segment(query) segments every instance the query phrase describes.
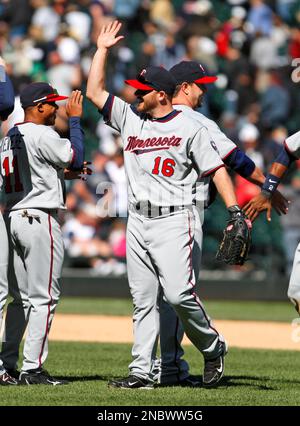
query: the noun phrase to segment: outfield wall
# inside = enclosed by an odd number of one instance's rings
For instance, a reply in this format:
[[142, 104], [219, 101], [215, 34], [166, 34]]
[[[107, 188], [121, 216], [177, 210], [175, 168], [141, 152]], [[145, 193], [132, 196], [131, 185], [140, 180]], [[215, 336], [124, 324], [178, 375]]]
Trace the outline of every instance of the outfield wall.
[[[201, 285], [199, 293], [204, 299], [250, 300], [287, 300], [288, 277], [267, 275], [264, 271], [257, 271], [247, 276], [245, 274], [234, 271], [203, 271]], [[62, 293], [64, 296], [97, 297], [128, 298], [130, 295], [128, 284], [127, 277], [104, 277], [94, 276], [86, 269], [65, 268], [63, 272]]]

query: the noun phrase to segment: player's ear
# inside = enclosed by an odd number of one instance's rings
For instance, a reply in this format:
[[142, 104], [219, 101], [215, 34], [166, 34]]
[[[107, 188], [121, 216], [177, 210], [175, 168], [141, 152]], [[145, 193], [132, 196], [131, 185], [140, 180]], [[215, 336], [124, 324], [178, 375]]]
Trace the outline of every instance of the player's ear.
[[181, 86], [181, 88], [184, 93], [184, 94], [188, 95], [189, 93], [189, 83], [185, 82], [183, 82]]
[[163, 91], [159, 91], [158, 94], [158, 98], [160, 102], [163, 102], [168, 100], [168, 95]]
[[43, 113], [44, 112], [44, 108], [43, 103], [39, 103], [37, 106], [38, 112]]

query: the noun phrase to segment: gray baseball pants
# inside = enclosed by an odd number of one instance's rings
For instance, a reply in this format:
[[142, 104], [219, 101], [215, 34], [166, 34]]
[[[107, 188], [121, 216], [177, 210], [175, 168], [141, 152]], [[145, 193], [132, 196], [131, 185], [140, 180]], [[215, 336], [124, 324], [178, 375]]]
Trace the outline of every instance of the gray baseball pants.
[[174, 308], [182, 323], [187, 336], [200, 352], [208, 359], [218, 357], [221, 349], [219, 343], [221, 336], [209, 326], [208, 320], [198, 297], [195, 292], [195, 277], [192, 259], [194, 241], [195, 221], [192, 209], [187, 208], [172, 214], [153, 218], [146, 217], [131, 209], [127, 229], [127, 262], [129, 283], [134, 305], [133, 321], [134, 329], [134, 342], [132, 350], [133, 361], [129, 366], [130, 373], [143, 378], [150, 378], [153, 361], [155, 357], [159, 330], [159, 318], [158, 303], [162, 290], [167, 301]]
[[[181, 344], [183, 339], [184, 331], [182, 324], [172, 306], [166, 302], [163, 296], [160, 301], [160, 339], [161, 357], [160, 374], [157, 378], [160, 383], [176, 383], [181, 380], [183, 380], [189, 376], [189, 364], [183, 359], [184, 351]], [[203, 237], [201, 215], [203, 215], [203, 209], [199, 212], [197, 208], [193, 207], [195, 222], [195, 227], [193, 251], [192, 256], [193, 266], [197, 284], [198, 284], [201, 264], [202, 248]], [[201, 304], [204, 316], [207, 320], [207, 328], [212, 336], [218, 337], [218, 332], [213, 326], [210, 318], [205, 311], [204, 306]], [[223, 336], [219, 338], [223, 341]]]
[[56, 211], [33, 209], [12, 211], [4, 216], [7, 227], [9, 242], [9, 292], [13, 300], [8, 306], [5, 327], [5, 337], [2, 347], [1, 357], [6, 368], [16, 368], [19, 354], [19, 346], [28, 324], [28, 328], [24, 346], [24, 357], [22, 370], [26, 371], [42, 367], [48, 355], [48, 335], [60, 293], [60, 280], [64, 254], [63, 240]]

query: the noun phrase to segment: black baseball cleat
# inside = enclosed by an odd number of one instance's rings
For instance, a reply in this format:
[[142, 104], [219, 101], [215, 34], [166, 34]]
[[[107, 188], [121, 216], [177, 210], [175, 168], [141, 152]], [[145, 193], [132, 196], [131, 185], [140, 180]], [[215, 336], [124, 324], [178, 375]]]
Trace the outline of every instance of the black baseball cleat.
[[221, 379], [223, 377], [224, 371], [224, 358], [227, 353], [227, 344], [224, 342], [220, 342], [223, 347], [222, 350], [221, 354], [217, 357], [213, 359], [203, 361], [205, 362], [203, 376], [203, 387], [212, 387], [216, 385]]
[[133, 375], [128, 377], [121, 379], [112, 380], [108, 382], [108, 386], [117, 388], [130, 389], [152, 389], [154, 388], [153, 383], [146, 379], [144, 379]]
[[198, 378], [199, 377], [193, 375], [189, 375], [189, 376], [183, 379], [180, 379], [176, 381], [164, 381], [161, 383], [159, 383], [155, 386], [158, 387], [174, 386], [183, 387], [198, 387], [202, 386], [202, 380]]
[[68, 381], [54, 378], [51, 376], [49, 374], [46, 370], [40, 368], [40, 369], [31, 370], [25, 371], [21, 371], [19, 379], [21, 385], [50, 385], [55, 386], [68, 384]]
[[191, 375], [190, 375], [184, 379], [179, 380], [178, 382], [178, 386], [185, 387], [198, 387], [202, 385], [201, 378], [200, 380], [197, 376]]
[[14, 386], [19, 384], [18, 380], [13, 377], [10, 375], [5, 371], [4, 373], [0, 375], [0, 386], [5, 386], [14, 385]]
[[15, 379], [19, 380], [20, 372], [16, 369], [6, 369], [6, 371], [9, 375]]

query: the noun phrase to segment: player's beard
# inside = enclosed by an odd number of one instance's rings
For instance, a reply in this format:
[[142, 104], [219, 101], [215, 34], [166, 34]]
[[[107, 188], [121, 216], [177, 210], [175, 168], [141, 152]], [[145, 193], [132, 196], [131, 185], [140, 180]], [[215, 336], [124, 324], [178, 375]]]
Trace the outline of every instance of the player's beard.
[[56, 111], [55, 113], [48, 117], [47, 122], [47, 124], [46, 125], [50, 126], [54, 126], [56, 119]]
[[141, 113], [149, 113], [157, 106], [156, 99], [150, 96], [146, 96], [149, 94], [147, 94], [143, 96], [137, 96], [138, 103], [136, 109], [137, 107], [137, 111]]
[[202, 107], [203, 103], [204, 93], [200, 94], [202, 95], [199, 95], [197, 102], [196, 108], [198, 108]]

